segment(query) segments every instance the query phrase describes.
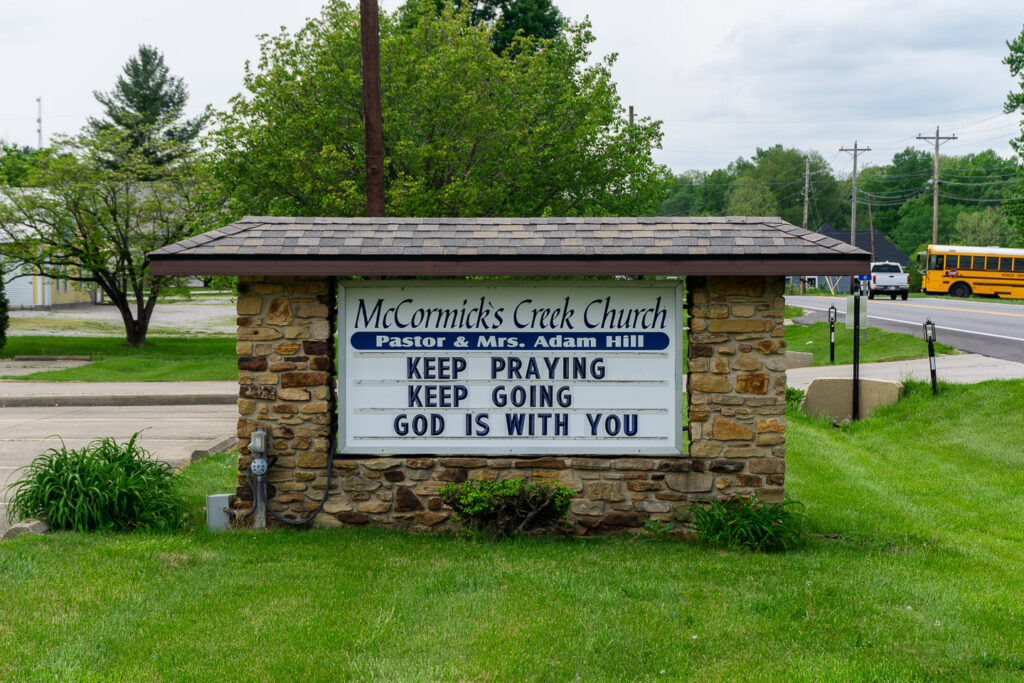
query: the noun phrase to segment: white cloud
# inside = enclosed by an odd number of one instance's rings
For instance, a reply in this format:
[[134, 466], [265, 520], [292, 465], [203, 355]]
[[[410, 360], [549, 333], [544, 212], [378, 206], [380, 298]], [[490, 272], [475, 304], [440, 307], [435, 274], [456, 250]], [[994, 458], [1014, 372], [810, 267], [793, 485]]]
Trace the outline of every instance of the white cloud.
[[[819, 151], [841, 170], [849, 162], [835, 150], [856, 140], [875, 149], [864, 161], [882, 164], [920, 132], [931, 133], [937, 125], [962, 137], [944, 149], [956, 154], [992, 147], [1005, 155], [1019, 116], [984, 119], [997, 114], [1014, 83], [1002, 62], [1006, 41], [1018, 35], [1024, 22], [1024, 6], [1017, 0], [902, 2], [875, 0], [844, 2], [725, 0], [714, 4], [671, 0], [555, 0], [563, 13], [576, 20], [589, 13], [597, 39], [595, 54], [620, 53], [614, 72], [624, 106], [635, 105], [638, 114], [664, 120], [664, 148], [657, 157], [675, 169], [715, 168], [774, 143]], [[104, 0], [100, 2], [7, 0], [0, 5], [0, 139], [35, 144], [35, 97], [43, 95], [44, 133], [73, 132], [100, 111], [91, 91], [110, 89], [125, 60], [144, 42], [161, 48], [172, 71], [189, 83], [193, 112], [208, 103], [220, 108], [242, 88], [243, 61], [258, 57], [257, 33], [276, 33], [283, 24], [293, 30], [320, 11], [320, 1], [198, 0]], [[401, 0], [380, 0], [384, 9], [393, 10]]]

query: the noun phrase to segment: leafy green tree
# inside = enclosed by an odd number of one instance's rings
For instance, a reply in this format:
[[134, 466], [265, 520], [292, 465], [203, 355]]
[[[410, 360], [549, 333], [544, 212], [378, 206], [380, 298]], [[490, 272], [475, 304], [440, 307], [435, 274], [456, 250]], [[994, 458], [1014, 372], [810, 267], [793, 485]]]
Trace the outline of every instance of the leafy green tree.
[[[627, 215], [652, 213], [662, 197], [667, 172], [650, 155], [661, 142], [661, 123], [644, 118], [629, 127], [611, 77], [612, 56], [588, 63], [593, 36], [587, 23], [567, 26], [562, 39], [541, 42], [545, 49], [521, 51], [516, 57], [491, 51], [493, 27], [468, 22], [468, 9], [457, 12], [447, 5], [441, 13], [419, 11], [414, 26], [400, 26], [395, 15], [382, 14], [380, 42], [386, 203], [391, 216], [447, 216]], [[331, 0], [321, 15], [293, 35], [286, 33], [264, 39], [259, 64], [246, 70], [245, 83], [248, 94], [236, 96], [214, 132], [218, 176], [235, 212], [277, 215], [361, 215], [364, 211], [364, 163], [358, 11], [342, 0]]]
[[19, 186], [25, 186], [31, 171], [34, 167], [46, 164], [50, 155], [50, 151], [46, 149], [39, 150], [24, 146], [13, 145], [0, 141], [0, 185]]
[[1008, 221], [1001, 211], [991, 206], [979, 211], [966, 211], [958, 215], [955, 222], [955, 236], [957, 243], [970, 246], [1007, 246], [1007, 242], [1010, 235]]
[[500, 52], [510, 47], [518, 33], [540, 39], [552, 39], [558, 37], [565, 19], [551, 0], [483, 0], [478, 4], [489, 5], [495, 8], [497, 16], [492, 41], [493, 48]]
[[894, 155], [891, 164], [865, 167], [858, 178], [859, 198], [858, 229], [866, 229], [868, 216], [867, 206], [871, 205], [874, 230], [892, 240], [901, 220], [901, 207], [906, 203], [930, 191], [929, 180], [933, 173], [932, 155], [925, 151], [909, 147]]
[[[452, 5], [457, 10], [468, 9], [468, 21], [473, 25], [484, 23], [494, 29], [491, 40], [492, 48], [499, 55], [512, 45], [520, 31], [524, 36], [540, 39], [553, 39], [558, 37], [565, 23], [565, 19], [551, 0], [453, 0]], [[417, 25], [424, 11], [440, 15], [445, 8], [446, 0], [435, 0], [431, 3], [425, 3], [420, 0], [409, 0], [396, 14], [400, 25], [405, 28], [411, 28]]]
[[[121, 313], [129, 345], [144, 346], [151, 316], [161, 291], [176, 281], [149, 274], [147, 253], [200, 232], [216, 222], [216, 195], [211, 192], [202, 163], [175, 141], [164, 141], [155, 150], [160, 158], [177, 159], [156, 167], [145, 152], [131, 147], [129, 141], [115, 131], [101, 131], [95, 136], [84, 135], [55, 141], [56, 157], [47, 165], [30, 172], [28, 188], [0, 187], [0, 242], [5, 242], [4, 252], [15, 261], [28, 266], [37, 275], [97, 284]], [[107, 162], [111, 157], [121, 161], [114, 169]]]
[[[209, 117], [206, 113], [192, 119], [184, 119], [184, 109], [188, 100], [188, 90], [182, 78], [171, 75], [162, 54], [157, 48], [143, 44], [139, 46], [138, 53], [128, 59], [112, 90], [107, 93], [94, 90], [94, 97], [104, 106], [105, 118], [89, 118], [89, 127], [93, 135], [108, 131], [117, 131], [124, 137], [132, 151], [141, 153], [146, 163], [153, 166], [164, 165], [187, 153]], [[120, 163], [120, 159], [112, 158], [107, 161], [111, 166]], [[164, 145], [174, 141], [177, 145]]]
[[729, 196], [727, 211], [728, 215], [741, 216], [775, 216], [780, 214], [780, 208], [774, 194], [769, 187], [741, 177], [734, 184]]

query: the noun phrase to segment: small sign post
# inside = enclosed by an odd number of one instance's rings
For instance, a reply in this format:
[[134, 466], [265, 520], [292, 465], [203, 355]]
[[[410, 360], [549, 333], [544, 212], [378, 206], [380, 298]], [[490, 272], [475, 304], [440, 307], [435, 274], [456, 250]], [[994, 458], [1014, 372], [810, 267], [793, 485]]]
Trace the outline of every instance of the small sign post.
[[937, 377], [935, 355], [934, 345], [935, 341], [935, 325], [928, 317], [923, 325], [925, 338], [928, 345], [930, 372], [933, 395], [937, 395]]
[[858, 333], [860, 325], [862, 300], [859, 293], [854, 295], [853, 316], [853, 370], [852, 393], [852, 409], [851, 416], [854, 421], [859, 420], [859, 337]]
[[830, 364], [834, 364], [835, 354], [835, 325], [837, 318], [837, 311], [834, 304], [829, 306], [828, 317], [830, 328]]

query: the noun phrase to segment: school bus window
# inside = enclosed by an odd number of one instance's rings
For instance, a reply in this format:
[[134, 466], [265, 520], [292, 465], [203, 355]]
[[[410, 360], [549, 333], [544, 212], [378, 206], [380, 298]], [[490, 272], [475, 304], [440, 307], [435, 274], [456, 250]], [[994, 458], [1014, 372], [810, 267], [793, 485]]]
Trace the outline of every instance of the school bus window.
[[929, 270], [942, 270], [943, 256], [936, 254], [931, 254], [929, 258], [929, 262], [928, 267]]
[[994, 270], [992, 271], [998, 270], [998, 257], [986, 257], [986, 269], [989, 270]]
[[985, 268], [984, 261], [984, 257], [980, 256], [973, 256], [973, 264], [972, 268], [975, 270], [982, 270]]
[[1024, 258], [1014, 258], [1014, 272], [1024, 272]]
[[1000, 258], [1000, 270], [1008, 272], [1012, 270], [1011, 263], [1012, 259], [1004, 257]]
[[955, 255], [946, 255], [945, 266], [946, 270], [954, 270], [958, 268], [957, 260], [959, 256]]

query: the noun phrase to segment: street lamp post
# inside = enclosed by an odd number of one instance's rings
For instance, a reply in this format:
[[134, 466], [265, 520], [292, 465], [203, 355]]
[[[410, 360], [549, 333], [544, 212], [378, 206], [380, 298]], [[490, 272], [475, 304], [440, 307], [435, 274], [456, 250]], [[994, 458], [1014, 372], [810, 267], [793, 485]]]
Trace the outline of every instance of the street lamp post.
[[934, 345], [936, 337], [935, 332], [935, 326], [929, 317], [923, 325], [925, 339], [928, 345], [930, 371], [933, 395], [937, 395], [937, 378]]

